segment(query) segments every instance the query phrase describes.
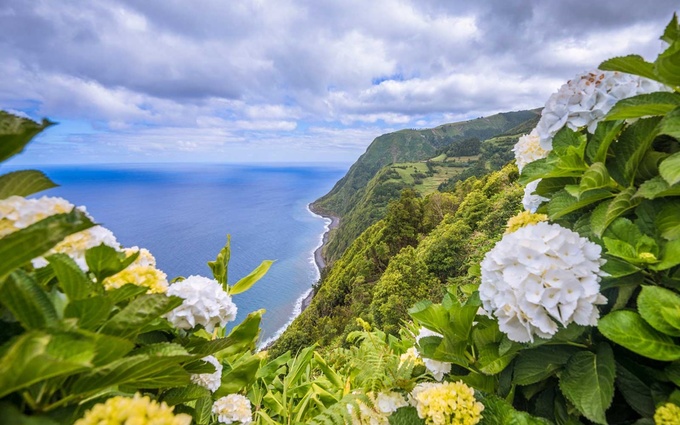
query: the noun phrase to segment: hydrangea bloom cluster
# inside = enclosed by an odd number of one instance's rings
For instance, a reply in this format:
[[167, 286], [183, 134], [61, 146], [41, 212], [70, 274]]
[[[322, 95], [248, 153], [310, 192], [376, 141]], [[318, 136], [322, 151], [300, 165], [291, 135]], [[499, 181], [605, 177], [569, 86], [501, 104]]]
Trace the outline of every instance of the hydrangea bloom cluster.
[[574, 232], [555, 224], [541, 222], [521, 228], [513, 233], [505, 235], [485, 257], [481, 263], [481, 283], [479, 292], [485, 311], [494, 314], [498, 319], [500, 330], [507, 334], [509, 339], [519, 342], [533, 341], [534, 336], [549, 338], [558, 331], [558, 323], [566, 326], [573, 322], [583, 326], [596, 325], [600, 314], [596, 306], [607, 301], [599, 292], [601, 275], [600, 266], [605, 262], [600, 258], [601, 248]]
[[680, 407], [672, 403], [667, 403], [658, 407], [654, 415], [654, 424], [659, 425], [680, 425]]
[[474, 396], [474, 390], [466, 385], [461, 381], [456, 382], [434, 383], [420, 383], [411, 391], [411, 400], [418, 413], [418, 416], [428, 424], [441, 425], [455, 424], [468, 425], [477, 424], [482, 418], [481, 413], [484, 409], [484, 405], [476, 400]]
[[193, 383], [201, 386], [207, 389], [214, 393], [221, 385], [221, 379], [223, 367], [221, 363], [213, 356], [208, 356], [201, 359], [211, 364], [215, 367], [216, 371], [212, 373], [196, 374], [192, 374], [190, 378]]
[[252, 423], [252, 416], [250, 400], [244, 396], [239, 394], [232, 394], [218, 399], [213, 403], [212, 412], [218, 415], [218, 422], [225, 424], [239, 423], [243, 425], [247, 425]]
[[541, 118], [536, 128], [541, 147], [547, 151], [552, 150], [552, 140], [555, 134], [565, 125], [574, 130], [585, 126], [589, 132], [593, 133], [598, 123], [611, 109], [619, 100], [646, 93], [668, 90], [665, 86], [648, 79], [624, 73], [594, 70], [577, 76], [565, 84], [555, 93], [550, 96], [542, 112]]
[[176, 327], [183, 329], [191, 329], [197, 325], [201, 325], [209, 332], [213, 332], [216, 326], [224, 327], [230, 321], [235, 319], [237, 312], [237, 308], [230, 297], [216, 280], [196, 275], [192, 275], [183, 281], [172, 284], [167, 290], [166, 295], [182, 297], [184, 302], [165, 316]]
[[165, 293], [168, 288], [167, 274], [156, 268], [156, 260], [148, 250], [143, 248], [134, 247], [132, 248], [124, 249], [124, 253], [128, 256], [139, 251], [139, 255], [132, 264], [130, 264], [127, 268], [116, 274], [107, 278], [103, 281], [104, 287], [108, 290], [119, 288], [126, 284], [131, 283], [140, 286], [144, 286], [149, 288], [148, 293]]
[[517, 165], [520, 172], [529, 163], [547, 157], [549, 151], [543, 148], [540, 143], [540, 138], [536, 129], [534, 129], [531, 133], [520, 137], [518, 141], [512, 149], [515, 155]]
[[[54, 197], [43, 197], [35, 199], [28, 199], [18, 196], [13, 196], [0, 201], [0, 238], [14, 232], [27, 227], [49, 216], [70, 212], [75, 206], [62, 198]], [[73, 258], [80, 268], [85, 271], [88, 269], [83, 253], [88, 249], [103, 244], [119, 249], [120, 246], [111, 231], [100, 226], [95, 226], [83, 231], [70, 235], [50, 250], [47, 254], [62, 253], [66, 254]], [[33, 265], [38, 268], [48, 264], [44, 258], [40, 257], [33, 260]], [[85, 207], [77, 207], [81, 211], [86, 212]]]
[[415, 347], [410, 347], [407, 351], [400, 356], [400, 366], [405, 363], [410, 362], [414, 366], [420, 365], [424, 365], [423, 359], [422, 361], [417, 350]]
[[535, 213], [536, 211], [542, 203], [548, 201], [549, 199], [534, 193], [541, 179], [537, 179], [527, 184], [524, 190], [524, 195], [522, 201], [523, 206], [525, 210], [531, 213]]
[[173, 408], [168, 406], [165, 402], [159, 403], [147, 397], [136, 394], [132, 398], [120, 396], [113, 397], [108, 399], [103, 403], [96, 404], [92, 409], [88, 410], [82, 418], [76, 421], [74, 425], [124, 424], [152, 425], [156, 424], [173, 425], [189, 425], [193, 418], [187, 414], [173, 414]]
[[[428, 370], [433, 376], [437, 381], [441, 381], [444, 375], [450, 372], [452, 364], [451, 363], [425, 358], [423, 358], [423, 362]], [[430, 330], [426, 328], [422, 327], [419, 331], [419, 335], [416, 337], [416, 341], [419, 343], [422, 338], [432, 336], [443, 337], [442, 335], [436, 332]]]
[[389, 416], [390, 414], [394, 412], [401, 407], [407, 406], [408, 404], [404, 398], [400, 393], [392, 391], [386, 392], [380, 392], [375, 398], [375, 405], [378, 410], [382, 413]]
[[548, 220], [548, 216], [544, 214], [538, 214], [532, 213], [528, 211], [523, 211], [515, 216], [510, 218], [507, 223], [507, 228], [505, 234], [509, 234], [514, 232], [523, 227], [541, 222]]

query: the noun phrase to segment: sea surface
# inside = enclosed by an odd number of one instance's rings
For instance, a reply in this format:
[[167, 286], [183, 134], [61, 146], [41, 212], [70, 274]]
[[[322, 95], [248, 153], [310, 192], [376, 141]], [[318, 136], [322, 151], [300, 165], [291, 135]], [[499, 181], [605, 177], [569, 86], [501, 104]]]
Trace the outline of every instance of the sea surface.
[[97, 222], [113, 231], [120, 243], [125, 247], [136, 246], [147, 248], [156, 258], [158, 268], [164, 271], [170, 279], [179, 276], [199, 275], [213, 277], [207, 262], [213, 260], [226, 241], [227, 235], [231, 235], [231, 259], [228, 272], [230, 285], [245, 276], [263, 260], [275, 260], [268, 274], [246, 292], [232, 297], [238, 308], [237, 324], [249, 313], [261, 308], [266, 309], [262, 324], [261, 344], [275, 336], [300, 310], [301, 301], [319, 277], [313, 255], [330, 221], [310, 212], [307, 205], [329, 191], [347, 169], [339, 167], [287, 167], [191, 164], [144, 164], [140, 165], [44, 166], [38, 168], [61, 186], [42, 193], [51, 196], [60, 196], [79, 206], [84, 205]]

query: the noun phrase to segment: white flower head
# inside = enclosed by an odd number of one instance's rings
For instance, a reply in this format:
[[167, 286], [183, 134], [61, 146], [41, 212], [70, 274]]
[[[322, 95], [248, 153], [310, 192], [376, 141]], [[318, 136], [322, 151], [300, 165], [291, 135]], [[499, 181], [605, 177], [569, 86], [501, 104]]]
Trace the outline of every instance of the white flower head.
[[239, 423], [243, 425], [247, 425], [252, 423], [252, 419], [251, 404], [248, 398], [239, 394], [231, 394], [215, 401], [212, 408], [212, 412], [218, 415], [218, 422], [225, 424]]
[[512, 149], [515, 154], [516, 162], [520, 173], [527, 164], [546, 157], [548, 156], [549, 151], [542, 148], [540, 142], [540, 138], [536, 129], [535, 129], [529, 134], [521, 136]]
[[215, 392], [221, 385], [221, 379], [223, 367], [221, 363], [213, 356], [208, 356], [201, 359], [211, 364], [216, 368], [215, 372], [211, 373], [196, 374], [192, 374], [190, 378], [193, 383], [201, 386], [208, 389], [212, 392]]
[[555, 224], [540, 222], [519, 229], [503, 237], [485, 257], [481, 263], [481, 283], [479, 290], [484, 309], [498, 318], [499, 327], [512, 341], [523, 342], [533, 341], [534, 336], [549, 338], [558, 331], [558, 323], [565, 327], [573, 322], [585, 326], [595, 326], [600, 315], [596, 305], [604, 304], [606, 300], [599, 292], [602, 273], [600, 268], [604, 261], [600, 258], [601, 248], [574, 232]]
[[549, 201], [549, 199], [545, 197], [535, 194], [536, 189], [538, 185], [542, 179], [538, 179], [529, 183], [525, 186], [523, 199], [522, 200], [522, 204], [526, 211], [533, 213], [537, 212], [536, 211], [543, 202]]
[[[0, 201], [0, 238], [36, 223], [41, 220], [53, 215], [67, 213], [76, 207], [61, 197], [44, 197], [33, 199], [28, 199], [18, 196], [12, 196]], [[120, 245], [111, 231], [101, 226], [95, 226], [88, 229], [69, 235], [44, 255], [57, 253], [68, 254], [78, 265], [83, 270], [87, 272], [88, 268], [85, 259], [85, 250], [104, 244], [119, 250]], [[34, 267], [42, 267], [48, 264], [42, 256], [32, 260]], [[76, 208], [86, 214], [86, 208], [81, 206]]]
[[174, 295], [184, 299], [183, 303], [165, 316], [175, 326], [182, 329], [190, 329], [197, 325], [201, 325], [209, 332], [213, 332], [216, 325], [223, 327], [229, 322], [235, 319], [237, 312], [237, 308], [230, 297], [216, 280], [200, 276], [193, 275], [182, 281], [171, 284], [166, 293], [170, 296]]
[[[444, 375], [450, 372], [452, 364], [448, 362], [439, 361], [427, 358], [423, 358], [423, 362], [428, 371], [430, 372], [437, 381], [442, 381]], [[419, 333], [416, 337], [416, 340], [419, 344], [421, 339], [426, 337], [433, 336], [444, 337], [440, 334], [423, 327], [421, 327]]]
[[541, 147], [547, 151], [552, 150], [552, 140], [555, 134], [566, 125], [573, 130], [584, 127], [592, 134], [597, 125], [619, 100], [642, 94], [660, 91], [669, 91], [668, 87], [648, 79], [620, 72], [594, 70], [577, 76], [562, 86], [556, 93], [552, 94], [546, 103], [536, 130], [539, 137]]
[[392, 391], [386, 392], [379, 392], [375, 399], [375, 404], [378, 410], [384, 414], [388, 415], [394, 412], [401, 407], [407, 406], [408, 404], [404, 397], [399, 393]]

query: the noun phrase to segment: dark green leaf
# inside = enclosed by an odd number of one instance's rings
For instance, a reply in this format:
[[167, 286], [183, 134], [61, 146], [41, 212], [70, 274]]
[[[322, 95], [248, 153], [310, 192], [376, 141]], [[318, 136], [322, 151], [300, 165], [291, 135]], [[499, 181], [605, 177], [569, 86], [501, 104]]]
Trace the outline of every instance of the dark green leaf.
[[652, 359], [664, 361], [672, 361], [680, 359], [680, 346], [676, 345], [672, 338], [662, 333], [657, 331], [644, 321], [642, 317], [636, 312], [623, 310], [619, 310], [610, 313], [601, 319], [598, 324], [598, 328], [603, 335], [612, 341], [638, 354]]
[[94, 274], [98, 282], [101, 282], [108, 277], [114, 275], [127, 267], [139, 256], [139, 251], [127, 257], [125, 253], [118, 251], [112, 247], [102, 244], [101, 245], [88, 249], [85, 254], [85, 258], [90, 272]]
[[616, 197], [606, 203], [600, 204], [593, 212], [591, 219], [591, 231], [600, 238], [608, 226], [617, 218], [638, 206], [641, 202], [641, 198], [633, 198], [636, 190], [633, 186], [616, 195]]
[[209, 424], [211, 416], [213, 403], [212, 397], [208, 396], [204, 396], [196, 400], [195, 409], [193, 417], [197, 425]]
[[1, 162], [21, 152], [31, 139], [46, 128], [55, 124], [45, 119], [40, 124], [30, 120], [26, 119], [0, 111], [0, 162]]
[[191, 353], [202, 357], [219, 352], [226, 356], [241, 353], [254, 347], [254, 344], [257, 339], [260, 330], [259, 325], [265, 310], [261, 309], [251, 313], [238, 325], [234, 327], [227, 337], [211, 340], [196, 340], [187, 344], [187, 348]]
[[131, 338], [142, 332], [144, 327], [150, 323], [158, 319], [176, 307], [182, 304], [182, 299], [178, 297], [169, 297], [163, 294], [147, 294], [134, 299], [124, 308], [105, 323], [99, 331], [105, 334], [127, 338]]
[[[680, 324], [680, 296], [673, 291], [660, 287], [643, 285], [637, 300], [638, 310], [643, 319], [655, 329], [668, 335], [676, 337], [680, 336], [680, 327], [676, 326]], [[670, 317], [670, 321], [666, 319]]]
[[592, 163], [605, 162], [607, 158], [607, 153], [612, 142], [614, 142], [618, 137], [625, 123], [624, 121], [603, 121], [598, 124], [594, 133], [586, 146], [586, 156]]
[[24, 197], [44, 190], [52, 188], [57, 186], [42, 172], [34, 170], [22, 170], [8, 173], [0, 176], [0, 199], [5, 199], [11, 196], [20, 196]]
[[208, 264], [211, 269], [213, 273], [214, 278], [226, 289], [228, 281], [228, 264], [230, 260], [231, 251], [230, 250], [230, 235], [227, 235], [227, 241], [224, 247], [220, 251], [215, 261], [208, 262]]
[[657, 125], [661, 119], [657, 118], [648, 118], [639, 120], [624, 130], [616, 143], [612, 144], [610, 150], [613, 154], [613, 158], [607, 161], [608, 169], [611, 175], [618, 183], [624, 187], [628, 187], [632, 185], [637, 174], [638, 167], [645, 155], [652, 145], [654, 139], [658, 133]]
[[566, 126], [565, 126], [557, 132], [553, 138], [552, 143], [552, 147], [554, 152], [559, 156], [562, 156], [568, 153], [570, 147], [579, 148], [584, 146], [583, 141], [580, 134]]
[[83, 212], [75, 209], [69, 213], [52, 215], [25, 228], [14, 232], [0, 239], [0, 257], [2, 261], [0, 265], [0, 278], [20, 266], [43, 254], [71, 234], [87, 229], [95, 225]]
[[608, 198], [614, 197], [614, 194], [607, 190], [599, 189], [595, 189], [584, 194], [578, 200], [569, 194], [566, 190], [556, 193], [548, 203], [548, 214], [551, 220], [555, 220], [566, 215]]
[[511, 349], [501, 354], [498, 344], [490, 344], [485, 346], [479, 347], [478, 352], [478, 367], [481, 372], [488, 375], [496, 375], [503, 371], [512, 361], [516, 356], [521, 347], [518, 345], [511, 345]]
[[668, 240], [680, 239], [680, 200], [675, 200], [663, 206], [654, 219], [654, 223], [658, 229], [662, 237]]
[[641, 184], [635, 196], [636, 197], [641, 197], [647, 199], [653, 199], [671, 196], [680, 196], [680, 184], [675, 184], [674, 186], [670, 186], [660, 175]]
[[210, 397], [211, 393], [207, 388], [194, 384], [191, 384], [184, 387], [170, 389], [162, 394], [160, 401], [164, 402], [171, 406], [172, 406], [189, 401], [195, 400], [202, 397]]
[[113, 304], [117, 304], [123, 301], [125, 301], [138, 296], [144, 294], [148, 291], [147, 287], [129, 283], [124, 285], [119, 288], [112, 289], [106, 291], [107, 297], [111, 300]]
[[78, 318], [79, 328], [94, 331], [108, 318], [113, 306], [112, 302], [108, 298], [101, 296], [96, 296], [88, 298], [70, 301], [66, 307], [64, 314], [64, 318]]
[[229, 293], [233, 295], [241, 293], [247, 290], [255, 283], [263, 277], [267, 272], [273, 263], [273, 260], [264, 260], [259, 266], [246, 276], [240, 280], [229, 289]]
[[677, 108], [665, 115], [659, 124], [658, 134], [662, 135], [664, 134], [675, 138], [676, 139], [680, 139], [680, 108]]
[[32, 277], [22, 270], [15, 270], [0, 286], [0, 291], [2, 294], [2, 304], [11, 311], [13, 315], [21, 324], [26, 329], [34, 329], [47, 327], [55, 323], [58, 319], [56, 309], [45, 292], [33, 279]]
[[532, 349], [522, 351], [516, 361], [514, 367], [513, 382], [520, 385], [530, 385], [544, 380], [553, 375], [563, 368], [571, 356], [580, 350], [579, 348], [565, 345], [545, 345]]
[[590, 190], [609, 188], [613, 186], [608, 172], [603, 162], [596, 162], [590, 166], [581, 179], [579, 186], [579, 195]]
[[677, 93], [667, 92], [657, 92], [639, 95], [621, 100], [615, 104], [605, 118], [607, 120], [623, 120], [625, 119], [664, 115], [680, 105], [680, 97]]
[[507, 425], [547, 425], [551, 423], [550, 421], [532, 416], [525, 412], [518, 411], [508, 402], [494, 395], [482, 397], [480, 401], [484, 404], [485, 408], [482, 414], [482, 419], [478, 425], [496, 425], [500, 424]]
[[405, 407], [402, 407], [398, 409], [392, 414], [388, 417], [389, 425], [425, 425], [425, 421], [419, 417], [416, 408], [409, 406]]
[[[237, 361], [229, 371], [223, 374], [222, 383], [220, 387], [214, 394], [215, 397], [220, 397], [239, 392], [253, 383], [255, 377], [260, 364], [267, 354], [261, 353], [254, 355], [246, 354]], [[306, 368], [291, 370], [291, 376], [299, 378], [299, 374], [303, 373]], [[297, 384], [297, 379], [291, 379], [291, 383]], [[305, 367], [309, 362], [309, 358], [305, 357], [307, 360]], [[310, 351], [310, 357], [314, 352]]]
[[614, 393], [614, 383], [616, 366], [612, 349], [607, 343], [598, 344], [596, 353], [585, 351], [578, 352], [569, 359], [560, 378], [560, 388], [567, 399], [572, 402], [579, 411], [591, 421], [601, 424], [607, 424], [605, 413], [612, 401]]
[[617, 368], [616, 385], [628, 404], [637, 412], [642, 416], [653, 417], [655, 410], [655, 404], [651, 394], [651, 390], [648, 383], [644, 381], [649, 381], [648, 377], [642, 379], [627, 369], [622, 365], [617, 363]]
[[680, 182], [680, 152], [677, 152], [662, 161], [659, 166], [659, 172], [662, 178], [671, 186], [679, 182]]
[[670, 86], [676, 86], [680, 85], [680, 43], [672, 43], [667, 49], [658, 56], [654, 64], [654, 68], [655, 72], [658, 76], [658, 80]]
[[638, 55], [627, 55], [629, 56], [617, 57], [607, 60], [599, 65], [599, 69], [609, 71], [618, 71], [644, 77], [658, 81], [658, 77], [655, 73], [653, 64], [645, 61], [644, 58]]
[[91, 294], [93, 287], [93, 283], [75, 262], [72, 258], [65, 254], [57, 253], [46, 258], [52, 267], [59, 281], [60, 285], [67, 297], [71, 300], [77, 300], [86, 298]]
[[680, 28], [677, 20], [677, 16], [674, 12], [673, 16], [664, 31], [664, 34], [659, 38], [669, 44], [671, 44], [677, 41], [680, 41]]

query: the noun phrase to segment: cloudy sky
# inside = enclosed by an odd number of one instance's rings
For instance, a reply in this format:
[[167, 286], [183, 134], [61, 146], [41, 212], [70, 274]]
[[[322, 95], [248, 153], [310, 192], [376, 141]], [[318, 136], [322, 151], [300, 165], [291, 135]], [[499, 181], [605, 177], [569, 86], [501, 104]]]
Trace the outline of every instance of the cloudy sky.
[[506, 111], [541, 107], [551, 93], [575, 74], [591, 69], [607, 58], [636, 52], [652, 60], [665, 46], [657, 39], [679, 4], [669, 0], [595, 0], [492, 0], [476, 1], [450, 0], [63, 0], [0, 0], [0, 109], [35, 118], [47, 117], [61, 124], [48, 130], [17, 159], [29, 164], [131, 162], [314, 162], [352, 163], [379, 134], [403, 128], [424, 128]]

